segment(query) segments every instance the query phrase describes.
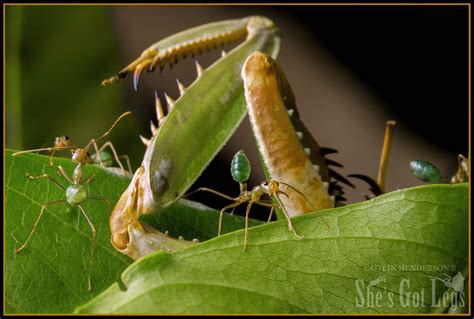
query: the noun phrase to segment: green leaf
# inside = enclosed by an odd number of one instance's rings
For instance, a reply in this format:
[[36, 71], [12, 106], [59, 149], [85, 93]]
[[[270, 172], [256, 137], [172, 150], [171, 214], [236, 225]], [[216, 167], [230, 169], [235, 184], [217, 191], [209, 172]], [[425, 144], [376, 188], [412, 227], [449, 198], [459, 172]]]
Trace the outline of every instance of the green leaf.
[[[6, 174], [6, 299], [6, 313], [67, 313], [90, 299], [118, 280], [121, 273], [133, 260], [115, 251], [110, 242], [110, 231], [108, 222], [110, 211], [105, 204], [95, 201], [87, 201], [83, 204], [97, 228], [97, 241], [93, 269], [94, 293], [87, 292], [87, 269], [90, 253], [91, 231], [80, 212], [67, 206], [52, 206], [46, 210], [28, 247], [18, 254], [13, 253], [26, 239], [34, 224], [43, 204], [52, 200], [65, 199], [64, 192], [50, 181], [43, 179], [30, 181], [25, 177], [26, 173], [36, 176], [46, 172], [66, 186], [66, 181], [58, 175], [56, 166], [49, 166], [49, 156], [28, 154], [12, 157], [12, 150], [6, 150], [5, 162]], [[213, 237], [217, 234], [218, 211], [192, 201], [182, 200], [164, 211], [158, 216], [146, 216], [143, 220], [163, 231], [170, 229], [170, 235], [182, 235], [187, 239], [196, 238], [203, 241]], [[113, 205], [128, 185], [129, 180], [119, 177], [93, 165], [85, 165], [84, 170], [85, 177], [95, 172], [95, 178], [87, 188], [88, 194], [105, 196]], [[224, 233], [245, 227], [243, 217], [225, 214], [223, 224]], [[62, 165], [70, 174], [75, 166], [70, 160], [54, 158], [54, 165]], [[258, 225], [260, 221], [250, 220], [250, 225]]]
[[[218, 232], [218, 216], [219, 212], [202, 204], [187, 200], [180, 200], [161, 213], [156, 215], [142, 216], [141, 220], [153, 227], [162, 232], [169, 231], [169, 235], [176, 238], [181, 235], [187, 240], [197, 239], [203, 241], [216, 237]], [[221, 232], [224, 234], [245, 228], [245, 219], [240, 216], [224, 213]], [[264, 223], [261, 221], [249, 218], [249, 227], [256, 226]]]
[[[66, 205], [54, 205], [47, 209], [39, 223], [37, 230], [27, 247], [17, 254], [13, 251], [25, 242], [37, 218], [44, 203], [54, 200], [65, 199], [64, 192], [46, 179], [30, 180], [25, 177], [26, 173], [36, 176], [47, 173], [66, 186], [67, 182], [59, 176], [57, 168], [49, 166], [49, 157], [32, 154], [11, 157], [11, 150], [6, 151], [6, 178], [5, 182], [6, 196], [6, 307], [6, 313], [47, 313], [70, 312], [79, 304], [87, 301], [115, 281], [119, 273], [133, 261], [117, 252], [110, 244], [110, 234], [108, 223], [109, 209], [106, 204], [98, 201], [84, 201], [84, 207], [89, 214], [97, 230], [97, 237], [92, 278], [94, 290], [91, 294], [87, 289], [88, 264], [90, 255], [92, 233], [85, 219], [78, 210]], [[127, 179], [111, 175], [106, 171], [88, 164], [84, 169], [85, 177], [92, 173], [97, 174], [87, 190], [90, 195], [104, 196], [114, 203], [129, 183]], [[71, 173], [75, 166], [67, 159], [55, 159], [53, 164], [64, 166], [67, 172]]]
[[[423, 313], [447, 311], [449, 304], [439, 307], [432, 307], [432, 300], [444, 300], [442, 295], [447, 289], [437, 278], [467, 277], [468, 255], [468, 185], [431, 185], [396, 191], [365, 202], [298, 217], [294, 219], [295, 229], [306, 238], [298, 241], [287, 229], [285, 220], [249, 229], [249, 248], [246, 253], [242, 251], [243, 231], [234, 232], [182, 251], [170, 254], [161, 252], [150, 255], [134, 263], [122, 275], [123, 291], [117, 282], [99, 296], [76, 310], [79, 313]], [[367, 290], [382, 296], [377, 305], [367, 304]], [[424, 298], [418, 305], [415, 293], [423, 294]], [[360, 293], [365, 295], [363, 304]], [[432, 294], [432, 282], [436, 284]]]

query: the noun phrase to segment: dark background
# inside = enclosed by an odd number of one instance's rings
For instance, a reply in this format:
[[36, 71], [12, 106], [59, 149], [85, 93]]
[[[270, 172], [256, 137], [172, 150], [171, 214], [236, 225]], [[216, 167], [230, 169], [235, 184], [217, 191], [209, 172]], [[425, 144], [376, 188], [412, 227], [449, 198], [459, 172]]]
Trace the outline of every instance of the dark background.
[[359, 77], [379, 98], [383, 99], [390, 111], [412, 129], [432, 143], [438, 145], [447, 151], [467, 154], [468, 148], [468, 63], [468, 12], [465, 7], [428, 6], [408, 7], [348, 7], [341, 8], [318, 8], [318, 10], [308, 10], [304, 8], [290, 8], [289, 12], [310, 29], [314, 37], [341, 62]]
[[[134, 169], [140, 164], [144, 151], [137, 134], [149, 136], [149, 119], [154, 117], [153, 93], [155, 89], [177, 97], [176, 77], [188, 86], [195, 78], [194, 61], [189, 58], [172, 69], [143, 76], [138, 94], [133, 92], [131, 77], [109, 89], [100, 87], [101, 80], [115, 73], [137, 56], [149, 45], [169, 35], [203, 23], [258, 14], [266, 16], [274, 21], [283, 33], [282, 47], [277, 60], [287, 75], [296, 96], [299, 110], [304, 122], [321, 145], [338, 149], [339, 153], [330, 157], [346, 166], [338, 171], [343, 174], [360, 173], [376, 177], [385, 121], [392, 119], [397, 121], [388, 172], [387, 191], [421, 184], [408, 171], [408, 161], [415, 159], [428, 160], [438, 165], [448, 177], [456, 170], [456, 157], [459, 152], [468, 155], [468, 6], [321, 6], [38, 6], [7, 7], [6, 65], [7, 69], [7, 147], [18, 149], [37, 148], [59, 135], [67, 134], [86, 142], [93, 134], [98, 135], [123, 111], [130, 110], [135, 114], [115, 130], [111, 137], [119, 152], [130, 155]], [[195, 186], [209, 186], [235, 196], [239, 188], [229, 175], [229, 164], [233, 154], [243, 148], [251, 159], [254, 172], [251, 184], [259, 183], [262, 178], [248, 120], [247, 119]], [[347, 189], [350, 201], [359, 201], [368, 186], [356, 182], [357, 190]], [[219, 209], [227, 203], [213, 197], [200, 195], [193, 197]], [[219, 50], [199, 57], [201, 64], [208, 66], [221, 55]]]

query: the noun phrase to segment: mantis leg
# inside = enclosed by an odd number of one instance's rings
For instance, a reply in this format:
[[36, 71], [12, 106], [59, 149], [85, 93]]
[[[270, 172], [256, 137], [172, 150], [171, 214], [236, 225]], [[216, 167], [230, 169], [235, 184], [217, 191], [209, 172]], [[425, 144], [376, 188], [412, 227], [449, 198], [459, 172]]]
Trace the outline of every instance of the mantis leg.
[[250, 208], [251, 208], [253, 202], [251, 201], [250, 201], [247, 206], [246, 210], [245, 221], [245, 232], [244, 245], [243, 249], [245, 252], [247, 248], [248, 232], [248, 224]]
[[92, 274], [92, 267], [94, 255], [95, 242], [96, 236], [96, 230], [90, 218], [83, 207], [81, 205], [77, 205], [85, 217], [92, 231], [92, 236], [91, 255], [89, 264], [88, 285], [88, 290], [91, 291], [93, 290], [91, 278]]
[[295, 236], [299, 239], [304, 239], [304, 236], [302, 236], [296, 233], [296, 232], [291, 221], [291, 219], [288, 213], [284, 207], [281, 201], [277, 195], [274, 196], [283, 212], [288, 223], [288, 229], [293, 232]]
[[394, 127], [395, 127], [396, 123], [395, 121], [386, 121], [386, 127], [384, 140], [380, 158], [379, 169], [378, 173], [377, 182], [382, 192], [385, 192], [385, 183], [387, 171], [389, 154], [390, 150]]
[[[97, 150], [97, 145], [93, 146], [96, 148], [97, 155], [101, 164], [102, 167], [103, 165], [100, 158], [100, 152], [106, 148], [107, 147], [109, 147], [113, 154], [115, 160], [121, 169], [123, 174], [125, 175], [125, 170], [113, 145], [110, 141], [108, 141], [105, 143]], [[130, 162], [127, 155], [126, 157], [129, 170], [131, 173], [131, 167]]]
[[52, 177], [49, 175], [45, 173], [44, 174], [37, 176], [32, 176], [28, 174], [27, 175], [28, 178], [31, 179], [47, 178], [56, 185], [64, 191], [66, 191], [66, 189], [62, 184], [57, 181]]
[[201, 187], [185, 195], [185, 197], [187, 197], [199, 191], [204, 191], [209, 192], [214, 194], [232, 201], [235, 201], [236, 199], [224, 194], [209, 188], [203, 187]]
[[223, 215], [224, 211], [230, 208], [236, 207], [243, 203], [241, 202], [235, 202], [235, 203], [228, 205], [221, 209], [219, 218], [218, 231], [218, 238], [221, 234], [221, 230]]
[[64, 200], [58, 200], [56, 201], [52, 201], [47, 203], [42, 206], [40, 213], [27, 239], [24, 244], [20, 247], [16, 249], [15, 248], [15, 253], [18, 253], [26, 247], [30, 240], [31, 240], [32, 236], [36, 230], [38, 224], [43, 214], [46, 207], [57, 204], [68, 203]]
[[74, 181], [68, 176], [66, 171], [65, 170], [62, 166], [58, 166], [59, 171], [60, 175], [64, 177], [70, 184], [74, 184]]

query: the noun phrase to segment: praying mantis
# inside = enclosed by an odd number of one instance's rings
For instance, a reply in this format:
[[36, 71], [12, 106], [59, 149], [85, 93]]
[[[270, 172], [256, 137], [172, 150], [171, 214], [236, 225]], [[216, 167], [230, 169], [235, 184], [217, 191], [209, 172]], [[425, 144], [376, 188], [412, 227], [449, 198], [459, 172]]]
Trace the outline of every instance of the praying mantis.
[[188, 88], [178, 81], [180, 96], [176, 101], [165, 94], [168, 111], [166, 116], [159, 97], [155, 95], [155, 104], [158, 126], [151, 125], [152, 138], [139, 137], [147, 147], [142, 163], [135, 173], [129, 186], [121, 196], [110, 217], [111, 239], [112, 245], [120, 252], [137, 259], [157, 250], [172, 251], [193, 245], [195, 243], [176, 240], [146, 225], [139, 220], [140, 216], [158, 213], [182, 197], [235, 131], [248, 112], [267, 180], [267, 185], [260, 184], [261, 189], [270, 186], [291, 185], [286, 190], [286, 196], [278, 199], [287, 213], [288, 227], [291, 232], [291, 217], [332, 207], [344, 197], [340, 182], [353, 186], [348, 180], [332, 169], [330, 165], [340, 165], [324, 157], [335, 150], [320, 147], [300, 119], [296, 107], [295, 97], [283, 72], [275, 61], [281, 42], [280, 32], [272, 21], [262, 16], [252, 16], [244, 18], [211, 23], [190, 29], [168, 37], [150, 46], [136, 59], [118, 73], [102, 82], [104, 86], [115, 83], [133, 72], [133, 86], [137, 91], [142, 72], [146, 69], [151, 72], [157, 67], [161, 69], [189, 56], [233, 42], [243, 40], [240, 44], [206, 69], [196, 62], [197, 78]]

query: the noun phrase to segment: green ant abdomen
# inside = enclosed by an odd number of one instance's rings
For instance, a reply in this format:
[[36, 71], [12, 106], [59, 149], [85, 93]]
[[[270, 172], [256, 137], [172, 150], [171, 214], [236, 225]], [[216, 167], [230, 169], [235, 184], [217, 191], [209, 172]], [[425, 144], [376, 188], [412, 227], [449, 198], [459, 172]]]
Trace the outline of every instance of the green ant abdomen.
[[241, 150], [235, 154], [232, 160], [231, 165], [231, 174], [234, 180], [240, 183], [244, 183], [249, 179], [251, 171], [251, 168], [250, 163], [248, 159], [243, 150]]
[[73, 184], [75, 185], [70, 185], [66, 190], [66, 199], [69, 204], [74, 206], [78, 205], [84, 201], [86, 199], [87, 193], [83, 186], [78, 184]]
[[422, 181], [427, 182], [431, 182], [438, 181], [443, 179], [442, 174], [438, 167], [426, 161], [420, 160], [410, 161], [410, 170], [415, 177]]

